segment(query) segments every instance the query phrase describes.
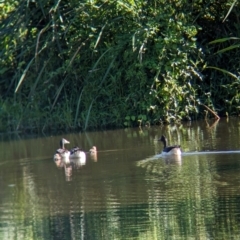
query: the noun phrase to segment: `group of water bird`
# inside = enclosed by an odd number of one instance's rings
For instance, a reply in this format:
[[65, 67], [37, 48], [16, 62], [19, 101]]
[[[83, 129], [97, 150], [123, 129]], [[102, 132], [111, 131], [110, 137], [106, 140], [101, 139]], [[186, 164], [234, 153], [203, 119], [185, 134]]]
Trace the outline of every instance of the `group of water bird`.
[[[71, 159], [78, 159], [82, 162], [84, 162], [86, 161], [86, 152], [81, 149], [80, 147], [73, 147], [73, 148], [69, 150], [65, 148], [65, 144], [70, 144], [70, 142], [64, 138], [63, 137], [60, 141], [60, 148], [57, 149], [54, 155], [53, 159], [56, 161], [60, 160], [64, 160], [66, 162], [70, 162]], [[167, 146], [167, 139], [163, 134], [158, 140], [162, 142], [163, 144], [162, 156], [181, 156], [181, 150], [180, 145]], [[89, 153], [91, 156], [96, 155], [97, 151], [96, 146], [93, 146], [87, 153]]]
[[[69, 163], [70, 159], [80, 159], [80, 161], [86, 161], [86, 156], [86, 152], [85, 152], [79, 147], [75, 147], [69, 150], [65, 148], [65, 144], [70, 144], [70, 142], [64, 138], [63, 137], [60, 141], [60, 148], [56, 150], [55, 154], [54, 154], [53, 158], [55, 161], [60, 160], [64, 160]], [[89, 153], [91, 155], [95, 155], [97, 152], [96, 146], [93, 146], [87, 153]]]

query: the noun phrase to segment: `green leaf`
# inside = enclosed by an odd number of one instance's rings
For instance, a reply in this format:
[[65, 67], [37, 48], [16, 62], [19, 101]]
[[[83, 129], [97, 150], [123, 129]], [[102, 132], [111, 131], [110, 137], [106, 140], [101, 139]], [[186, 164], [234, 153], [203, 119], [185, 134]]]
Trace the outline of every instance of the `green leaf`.
[[233, 45], [223, 49], [220, 50], [216, 53], [221, 53], [232, 50], [232, 49], [239, 48], [240, 46], [240, 44], [236, 44], [238, 45]]
[[216, 67], [208, 66], [210, 67], [205, 67], [207, 68], [214, 69], [222, 72], [229, 75], [237, 80], [238, 78], [236, 75], [224, 69], [221, 69]]
[[228, 37], [226, 38], [217, 39], [208, 43], [211, 44], [212, 44], [225, 42], [231, 40], [240, 40], [240, 38], [234, 37]]

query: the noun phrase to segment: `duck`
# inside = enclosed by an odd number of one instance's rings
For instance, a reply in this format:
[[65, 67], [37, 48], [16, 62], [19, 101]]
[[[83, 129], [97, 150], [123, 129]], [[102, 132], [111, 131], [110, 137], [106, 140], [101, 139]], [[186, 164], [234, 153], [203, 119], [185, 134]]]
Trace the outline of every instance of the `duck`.
[[89, 151], [90, 158], [96, 162], [97, 160], [97, 150], [96, 146], [93, 146]]
[[167, 139], [163, 134], [159, 140], [159, 141], [163, 142], [163, 145], [164, 147], [162, 151], [162, 156], [181, 156], [181, 149], [180, 145], [167, 146]]
[[60, 141], [60, 148], [56, 150], [56, 151], [54, 155], [54, 159], [55, 161], [59, 160], [63, 158], [69, 158], [70, 154], [70, 152], [66, 149], [65, 148], [65, 144], [69, 144], [70, 142], [64, 138], [63, 137]]
[[93, 146], [89, 151], [89, 153], [93, 155], [97, 153], [97, 149], [96, 146]]
[[71, 159], [71, 158], [75, 159], [73, 158], [78, 158], [82, 160], [83, 161], [87, 160], [86, 159], [86, 155], [84, 151], [80, 148], [76, 146], [77, 147], [75, 147], [70, 150], [70, 154], [69, 158]]

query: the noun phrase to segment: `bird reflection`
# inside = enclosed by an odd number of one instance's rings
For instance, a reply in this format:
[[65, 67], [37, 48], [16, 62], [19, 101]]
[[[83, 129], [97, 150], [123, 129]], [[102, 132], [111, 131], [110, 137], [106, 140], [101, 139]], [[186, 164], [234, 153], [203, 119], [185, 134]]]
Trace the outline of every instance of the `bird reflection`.
[[[54, 158], [54, 163], [55, 163], [57, 168], [64, 168], [64, 170], [66, 181], [72, 181], [73, 168], [78, 169], [79, 169], [86, 165], [86, 158], [75, 158], [65, 157], [62, 157], [58, 158]], [[88, 151], [89, 158], [95, 162], [97, 162], [97, 150], [96, 146], [94, 146]]]
[[78, 169], [85, 165], [86, 165], [86, 159], [78, 158], [76, 159], [71, 159], [71, 164], [72, 164], [74, 168]]
[[174, 156], [163, 156], [160, 154], [137, 162], [137, 166], [146, 169], [146, 173], [151, 174], [156, 174], [160, 176], [161, 175], [165, 175], [166, 172], [174, 174], [175, 171], [181, 171], [182, 159], [182, 157], [178, 155], [178, 156], [172, 155]]
[[174, 155], [170, 156], [164, 156], [163, 158], [166, 164], [175, 164], [180, 166], [181, 164], [182, 166], [182, 157], [179, 155]]
[[72, 181], [72, 165], [70, 164], [65, 164], [64, 167], [65, 177], [66, 181]]

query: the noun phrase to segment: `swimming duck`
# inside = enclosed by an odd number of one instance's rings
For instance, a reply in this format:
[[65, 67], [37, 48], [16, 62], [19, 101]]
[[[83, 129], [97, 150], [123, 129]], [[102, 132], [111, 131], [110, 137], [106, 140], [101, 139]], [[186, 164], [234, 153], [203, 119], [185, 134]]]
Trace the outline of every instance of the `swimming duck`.
[[89, 151], [90, 158], [94, 161], [96, 162], [97, 160], [97, 150], [96, 146], [93, 146]]
[[177, 155], [180, 156], [181, 154], [181, 150], [180, 145], [167, 146], [167, 140], [165, 136], [163, 134], [159, 140], [160, 141], [162, 141], [164, 146], [162, 153], [163, 156]]
[[65, 150], [65, 146], [63, 145], [71, 143], [67, 140], [63, 138], [60, 141], [60, 148], [56, 150], [56, 151], [54, 155], [54, 160], [60, 160], [62, 158], [68, 158], [70, 156], [70, 152], [66, 149]]
[[97, 151], [96, 146], [93, 146], [89, 151], [89, 153], [94, 155], [95, 153], [96, 155]]
[[85, 161], [86, 159], [86, 155], [84, 151], [80, 148], [79, 147], [75, 147], [71, 149], [70, 152], [70, 156], [68, 157], [73, 158], [78, 158], [82, 160], [80, 161]]

